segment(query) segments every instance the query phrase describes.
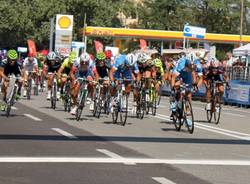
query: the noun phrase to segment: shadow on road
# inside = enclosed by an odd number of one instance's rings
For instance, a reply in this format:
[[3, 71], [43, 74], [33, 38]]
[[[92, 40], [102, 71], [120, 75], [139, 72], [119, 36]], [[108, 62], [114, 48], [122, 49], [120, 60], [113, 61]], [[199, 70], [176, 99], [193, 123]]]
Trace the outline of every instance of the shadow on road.
[[0, 141], [7, 140], [30, 140], [35, 141], [33, 140], [40, 141], [103, 141], [107, 141], [132, 142], [145, 142], [166, 143], [197, 144], [211, 144], [232, 145], [250, 145], [250, 141], [245, 140], [223, 139], [218, 139], [186, 138], [177, 138], [155, 137], [137, 137], [115, 136], [101, 136], [103, 137], [95, 136], [83, 136], [79, 135], [78, 134], [77, 139], [70, 139], [64, 136], [50, 135], [23, 135], [7, 134], [4, 134], [0, 135]]

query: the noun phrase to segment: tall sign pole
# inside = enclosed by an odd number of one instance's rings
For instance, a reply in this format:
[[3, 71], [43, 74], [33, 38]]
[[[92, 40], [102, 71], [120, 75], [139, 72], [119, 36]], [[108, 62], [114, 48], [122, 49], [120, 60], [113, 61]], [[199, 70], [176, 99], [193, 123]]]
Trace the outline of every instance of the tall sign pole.
[[86, 12], [84, 15], [84, 42], [85, 44], [84, 49], [84, 53], [86, 53], [87, 49], [87, 42], [86, 29], [87, 25], [86, 20]]
[[54, 17], [50, 19], [50, 38], [49, 51], [51, 52], [53, 49], [53, 41], [54, 27]]
[[242, 46], [242, 40], [243, 26], [243, 19], [244, 5], [244, 0], [241, 0], [241, 13], [240, 26], [240, 46]]

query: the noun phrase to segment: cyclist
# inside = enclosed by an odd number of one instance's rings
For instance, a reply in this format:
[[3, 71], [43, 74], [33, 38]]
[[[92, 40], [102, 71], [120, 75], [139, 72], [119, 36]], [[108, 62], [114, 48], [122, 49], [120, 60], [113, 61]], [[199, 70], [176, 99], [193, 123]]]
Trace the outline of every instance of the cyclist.
[[67, 77], [68, 77], [75, 60], [77, 59], [77, 57], [76, 52], [72, 51], [71, 53], [70, 51], [69, 57], [65, 59], [64, 60], [62, 64], [57, 73], [58, 75], [58, 80], [60, 84], [61, 89], [60, 92], [61, 96], [63, 96], [63, 90], [64, 86], [67, 81]]
[[211, 98], [211, 87], [209, 84], [209, 80], [217, 81], [222, 83], [217, 83], [217, 88], [221, 99], [224, 93], [224, 86], [222, 82], [224, 81], [228, 82], [228, 78], [225, 72], [225, 68], [222, 63], [221, 63], [215, 58], [211, 58], [211, 60], [207, 62], [205, 68], [203, 69], [204, 75], [204, 83], [206, 87], [206, 93], [207, 101], [206, 110], [211, 110], [211, 102], [210, 104]]
[[[48, 90], [47, 100], [50, 100], [51, 96], [52, 81], [53, 79], [54, 73], [57, 73], [61, 65], [61, 61], [60, 59], [55, 52], [51, 51], [52, 52], [49, 52], [46, 58], [46, 62], [48, 70], [47, 71], [48, 76], [48, 80], [47, 84]], [[60, 97], [60, 93], [58, 90], [57, 95], [57, 99], [61, 98]]]
[[159, 96], [160, 94], [160, 90], [162, 83], [162, 82], [164, 78], [164, 71], [162, 63], [163, 62], [159, 59], [157, 58], [153, 60], [152, 65], [153, 63], [152, 74], [152, 78], [156, 80], [154, 81], [155, 85], [155, 88]]
[[28, 57], [25, 58], [23, 64], [23, 69], [24, 83], [24, 87], [23, 96], [26, 97], [27, 95], [28, 79], [29, 72], [32, 72], [32, 74], [31, 74], [33, 79], [37, 82], [38, 66], [38, 62], [36, 58], [34, 56], [36, 55], [32, 53], [30, 53], [29, 52]]
[[[81, 78], [85, 78], [89, 81], [88, 90], [90, 93], [91, 98], [93, 99], [93, 86], [94, 86], [92, 82], [95, 76], [93, 69], [94, 67], [94, 63], [91, 59], [89, 54], [87, 53], [82, 53], [80, 57], [74, 63], [72, 69], [71, 67], [70, 75], [71, 81], [74, 81], [73, 85], [72, 83], [73, 88], [72, 89], [72, 93], [73, 107], [70, 113], [73, 115], [75, 115], [77, 107], [77, 97], [80, 90], [81, 85], [79, 81], [76, 79]], [[91, 101], [90, 108], [90, 110], [94, 109], [93, 105], [93, 101]]]
[[[135, 81], [136, 77], [135, 79], [134, 73], [138, 75], [139, 71], [137, 63], [136, 64], [137, 59], [137, 55], [133, 53], [130, 53], [126, 55], [125, 54], [121, 54], [116, 58], [114, 63], [112, 67], [109, 72], [109, 76], [111, 83], [112, 90], [111, 91], [111, 96], [113, 96], [116, 94], [116, 90], [115, 88], [118, 84], [118, 80], [124, 79], [125, 81], [125, 92], [128, 96], [131, 90], [131, 81]], [[111, 100], [111, 108], [114, 101]], [[124, 105], [126, 104], [124, 103], [123, 103]], [[128, 81], [125, 80], [130, 80]], [[112, 112], [112, 107], [111, 110]]]
[[108, 89], [109, 85], [109, 70], [111, 69], [111, 65], [110, 61], [112, 54], [112, 53], [106, 51], [105, 53], [101, 52], [96, 55], [95, 66], [94, 70], [96, 70], [97, 80], [98, 82], [99, 78], [101, 78], [103, 79], [104, 91], [103, 89], [102, 94], [103, 96]]
[[38, 65], [38, 69], [39, 83], [40, 83], [39, 88], [43, 89], [45, 87], [44, 85], [44, 81], [46, 74], [46, 67], [45, 62], [46, 58], [45, 55], [41, 54], [43, 53], [38, 53], [37, 56]]
[[14, 74], [16, 77], [18, 81], [18, 90], [17, 92], [18, 98], [21, 94], [21, 86], [22, 88], [21, 73], [20, 65], [17, 61], [18, 57], [16, 50], [9, 50], [7, 53], [7, 58], [2, 60], [0, 63], [0, 76], [4, 81], [2, 86], [2, 90], [1, 90], [3, 94], [3, 101], [7, 101], [6, 97], [7, 95], [7, 90], [9, 86], [9, 79], [8, 77], [12, 74]]

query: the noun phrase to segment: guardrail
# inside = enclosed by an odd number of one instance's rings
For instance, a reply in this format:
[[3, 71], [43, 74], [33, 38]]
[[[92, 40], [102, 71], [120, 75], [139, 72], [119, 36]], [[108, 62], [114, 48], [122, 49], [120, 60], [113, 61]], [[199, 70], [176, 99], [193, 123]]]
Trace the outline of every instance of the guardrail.
[[246, 81], [250, 82], [250, 67], [240, 66], [232, 66], [234, 67], [230, 67], [226, 68], [226, 71], [229, 76], [230, 80]]

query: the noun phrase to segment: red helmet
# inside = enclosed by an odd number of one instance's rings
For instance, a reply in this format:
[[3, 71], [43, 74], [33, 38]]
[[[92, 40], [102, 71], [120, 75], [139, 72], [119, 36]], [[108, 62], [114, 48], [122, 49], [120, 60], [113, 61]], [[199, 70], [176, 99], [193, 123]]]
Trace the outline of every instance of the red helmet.
[[105, 54], [107, 59], [111, 59], [112, 55], [112, 51], [111, 50], [107, 50], [106, 52], [105, 50]]

